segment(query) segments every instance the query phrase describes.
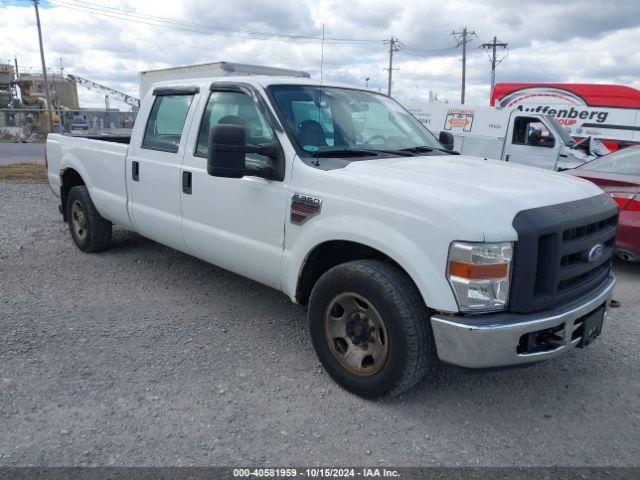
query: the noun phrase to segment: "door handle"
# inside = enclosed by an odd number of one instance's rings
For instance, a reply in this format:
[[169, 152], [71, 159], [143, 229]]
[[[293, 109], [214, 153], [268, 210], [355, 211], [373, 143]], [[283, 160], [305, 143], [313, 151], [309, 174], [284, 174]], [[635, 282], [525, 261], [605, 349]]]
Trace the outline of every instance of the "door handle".
[[188, 171], [183, 171], [182, 174], [182, 191], [186, 194], [191, 194], [192, 192], [192, 172]]
[[137, 161], [132, 161], [132, 179], [135, 181], [139, 181], [139, 162]]

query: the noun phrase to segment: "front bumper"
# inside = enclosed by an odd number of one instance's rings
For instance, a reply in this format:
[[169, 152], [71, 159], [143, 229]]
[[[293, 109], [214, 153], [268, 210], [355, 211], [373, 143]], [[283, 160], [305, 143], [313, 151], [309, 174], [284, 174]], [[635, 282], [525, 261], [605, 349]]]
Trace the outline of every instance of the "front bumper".
[[[580, 344], [582, 340], [579, 330], [582, 325], [580, 321], [604, 306], [606, 319], [607, 304], [612, 295], [615, 279], [611, 276], [604, 286], [568, 305], [555, 309], [529, 314], [502, 313], [462, 317], [441, 314], [432, 316], [431, 321], [438, 357], [444, 362], [468, 368], [489, 368], [522, 364], [544, 360], [557, 356]], [[519, 353], [519, 348], [522, 344], [522, 337], [537, 332], [544, 334], [551, 332], [558, 340], [538, 351], [524, 352]]]

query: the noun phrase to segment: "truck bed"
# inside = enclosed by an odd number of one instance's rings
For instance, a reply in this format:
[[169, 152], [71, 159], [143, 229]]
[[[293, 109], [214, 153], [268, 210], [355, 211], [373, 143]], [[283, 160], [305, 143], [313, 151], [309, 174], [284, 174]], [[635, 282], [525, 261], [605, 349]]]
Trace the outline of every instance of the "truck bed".
[[80, 138], [85, 138], [93, 140], [109, 142], [125, 144], [127, 145], [130, 143], [131, 137], [130, 135], [117, 135], [112, 136], [108, 135], [94, 135], [90, 136], [83, 136]]
[[46, 147], [48, 166], [48, 179], [55, 194], [60, 196], [61, 176], [72, 163], [84, 180], [98, 211], [102, 216], [125, 226], [131, 226], [127, 209], [127, 194], [125, 169], [130, 137], [118, 136], [79, 137], [57, 134], [48, 134]]

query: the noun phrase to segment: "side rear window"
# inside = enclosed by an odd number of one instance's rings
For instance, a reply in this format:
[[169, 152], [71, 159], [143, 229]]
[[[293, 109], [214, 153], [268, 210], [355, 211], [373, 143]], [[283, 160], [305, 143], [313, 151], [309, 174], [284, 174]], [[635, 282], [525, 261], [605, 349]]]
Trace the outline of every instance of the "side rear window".
[[164, 95], [156, 97], [149, 116], [144, 135], [142, 144], [142, 148], [158, 150], [174, 153], [178, 151], [179, 146], [186, 118], [193, 96], [191, 95]]

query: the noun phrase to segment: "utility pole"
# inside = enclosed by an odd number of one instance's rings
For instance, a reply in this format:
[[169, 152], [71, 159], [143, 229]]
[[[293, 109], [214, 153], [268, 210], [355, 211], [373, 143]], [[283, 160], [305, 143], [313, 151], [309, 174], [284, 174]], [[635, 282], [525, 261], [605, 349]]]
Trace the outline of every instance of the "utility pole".
[[493, 92], [495, 84], [495, 73], [496, 65], [502, 62], [504, 58], [498, 61], [496, 59], [496, 52], [497, 48], [507, 49], [508, 45], [507, 43], [498, 42], [497, 37], [494, 35], [492, 43], [485, 43], [481, 45], [481, 48], [487, 50], [491, 49], [492, 53], [490, 58], [491, 62], [491, 97], [493, 96]]
[[393, 56], [394, 52], [398, 52], [404, 46], [398, 39], [394, 37], [390, 37], [389, 40], [385, 40], [384, 44], [389, 44], [389, 67], [384, 70], [388, 70], [388, 85], [387, 94], [391, 97], [392, 85], [392, 73], [394, 69], [393, 66]]
[[468, 37], [477, 35], [474, 30], [469, 32], [467, 27], [464, 27], [461, 32], [452, 32], [453, 37], [460, 36], [459, 45], [462, 45], [462, 75], [461, 98], [461, 104], [465, 104], [466, 73], [466, 67], [467, 45], [471, 40]]
[[44, 52], [42, 36], [40, 19], [39, 14], [39, 10], [38, 6], [39, 0], [33, 0], [35, 8], [36, 17], [38, 32], [40, 51], [42, 68], [44, 85], [45, 92], [47, 103], [48, 112], [50, 127], [50, 131], [53, 132], [53, 106], [51, 102], [51, 98], [49, 86]]
[[15, 74], [15, 78], [16, 82], [14, 85], [14, 92], [15, 98], [18, 102], [19, 99], [18, 94], [18, 87], [17, 82], [19, 79], [18, 63], [17, 58], [18, 57], [14, 56]]
[[105, 94], [105, 105], [106, 117], [105, 121], [106, 127], [104, 128], [110, 128], [110, 115], [109, 110], [110, 112], [110, 107], [109, 96]]

